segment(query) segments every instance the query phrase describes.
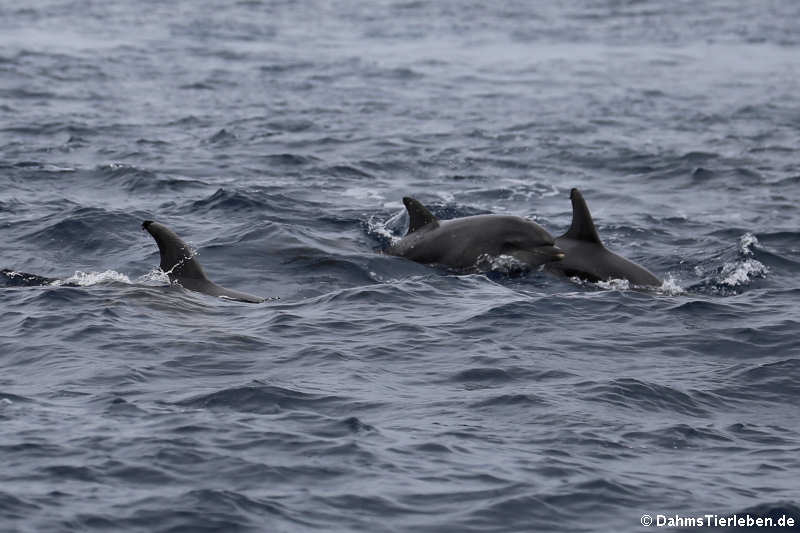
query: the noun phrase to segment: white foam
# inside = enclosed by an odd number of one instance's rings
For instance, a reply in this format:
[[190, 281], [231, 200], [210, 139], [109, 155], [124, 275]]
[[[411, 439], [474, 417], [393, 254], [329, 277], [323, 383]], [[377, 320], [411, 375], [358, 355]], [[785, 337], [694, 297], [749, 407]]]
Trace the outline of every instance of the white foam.
[[630, 290], [631, 286], [630, 281], [623, 279], [611, 279], [607, 281], [599, 281], [595, 284], [600, 288], [608, 290]]
[[482, 254], [476, 261], [476, 267], [481, 270], [492, 270], [490, 271], [506, 274], [520, 272], [528, 269], [528, 266], [513, 256], [507, 255], [490, 256], [489, 254]]
[[455, 203], [455, 196], [452, 192], [448, 191], [439, 191], [436, 193], [444, 202], [445, 203]]
[[753, 234], [748, 232], [741, 236], [739, 240], [739, 249], [741, 254], [748, 256], [753, 255], [752, 246], [759, 244], [758, 240]]
[[577, 276], [573, 276], [569, 278], [569, 281], [577, 285], [581, 286], [588, 282], [586, 282], [586, 281]]
[[163, 272], [159, 267], [154, 267], [152, 270], [144, 274], [136, 279], [136, 283], [148, 285], [156, 285], [171, 284], [167, 273]]
[[42, 168], [43, 171], [50, 172], [58, 173], [65, 172], [75, 172], [77, 168], [69, 167], [63, 167], [51, 164], [45, 164]]
[[58, 286], [66, 284], [84, 286], [92, 286], [100, 283], [115, 282], [129, 284], [133, 283], [127, 275], [111, 270], [107, 270], [103, 272], [90, 272], [76, 271], [71, 277], [61, 280], [56, 280], [53, 285]]
[[14, 278], [18, 277], [23, 278], [30, 275], [20, 272], [14, 271], [7, 271], [3, 273], [5, 274], [4, 275], [10, 278]]
[[171, 284], [168, 275], [156, 266], [154, 269], [132, 280], [126, 275], [113, 270], [108, 270], [101, 272], [89, 272], [77, 271], [70, 277], [53, 281], [52, 286], [74, 285], [83, 286], [91, 286], [110, 282], [115, 283], [121, 283], [131, 285], [137, 284], [152, 285], [158, 285]]
[[663, 280], [663, 281], [661, 286], [657, 289], [657, 292], [670, 296], [673, 296], [685, 294], [686, 290], [679, 285], [679, 280], [670, 274]]
[[[637, 286], [624, 279], [612, 279], [607, 281], [589, 282], [575, 276], [569, 278], [570, 281], [578, 285], [583, 285], [590, 284], [604, 290], [610, 290], [623, 291], [637, 288]], [[679, 285], [679, 280], [670, 275], [662, 281], [662, 285], [654, 289], [657, 293], [671, 296], [676, 295], [685, 294], [686, 292], [684, 288]]]
[[402, 237], [394, 234], [389, 228], [395, 225], [405, 213], [405, 209], [397, 213], [385, 221], [378, 220], [375, 216], [371, 216], [367, 222], [368, 231], [386, 238], [393, 244], [399, 241]]
[[561, 191], [554, 185], [550, 185], [551, 189], [550, 191], [542, 192], [541, 195], [543, 197], [548, 197], [557, 196], [561, 194]]
[[753, 234], [748, 232], [741, 236], [739, 240], [739, 252], [745, 258], [742, 260], [725, 264], [722, 269], [719, 276], [722, 280], [718, 283], [732, 287], [743, 285], [756, 278], [765, 276], [770, 271], [764, 264], [752, 257], [754, 254], [753, 247], [758, 244], [758, 240]]
[[719, 283], [732, 287], [745, 284], [757, 277], [764, 277], [768, 272], [768, 268], [760, 262], [754, 259], [747, 259], [741, 262], [729, 263], [724, 264], [720, 277], [725, 276]]

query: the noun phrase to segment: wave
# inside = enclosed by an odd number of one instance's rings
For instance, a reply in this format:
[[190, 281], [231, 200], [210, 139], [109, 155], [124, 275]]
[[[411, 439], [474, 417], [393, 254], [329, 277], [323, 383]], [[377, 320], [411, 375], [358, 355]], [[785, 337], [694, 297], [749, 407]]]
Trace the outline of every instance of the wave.
[[195, 396], [176, 402], [177, 406], [201, 409], [231, 409], [244, 412], [267, 414], [273, 414], [285, 411], [325, 409], [335, 410], [350, 401], [346, 397], [318, 394], [312, 394], [278, 386], [256, 383], [252, 385], [229, 388], [214, 392]]
[[132, 193], [181, 193], [208, 187], [207, 183], [198, 179], [181, 176], [171, 175], [166, 176], [156, 171], [122, 163], [110, 163], [105, 165], [97, 166], [93, 174], [96, 178], [114, 183]]
[[[285, 167], [297, 167], [309, 165], [319, 161], [317, 158], [311, 156], [288, 153], [279, 153], [277, 154], [271, 154], [263, 156], [259, 156], [259, 160], [268, 166]], [[271, 127], [280, 128], [286, 128], [290, 131], [294, 131], [293, 128], [300, 128], [295, 131], [302, 131], [303, 127], [296, 125], [274, 125]]]
[[192, 212], [211, 212], [217, 210], [228, 212], [260, 210], [266, 210], [270, 204], [262, 200], [252, 193], [244, 191], [231, 191], [220, 188], [209, 197], [193, 202], [191, 206]]
[[736, 446], [733, 438], [722, 431], [706, 427], [695, 427], [688, 424], [678, 424], [652, 430], [628, 432], [621, 435], [622, 439], [630, 444], [649, 448], [654, 447], [670, 450], [692, 448], [704, 448], [708, 446], [724, 447], [731, 452], [735, 450], [743, 451], [742, 446]]
[[77, 207], [71, 209], [66, 213], [51, 214], [38, 221], [24, 224], [35, 228], [26, 231], [22, 237], [27, 241], [37, 242], [42, 247], [52, 246], [55, 241], [63, 248], [70, 248], [76, 253], [106, 251], [129, 249], [131, 232], [140, 226], [140, 218], [131, 214], [91, 207]]
[[470, 494], [462, 494], [462, 501], [468, 502], [473, 510], [465, 517], [463, 531], [492, 531], [529, 530], [534, 523], [537, 530], [561, 531], [567, 523], [574, 525], [585, 524], [584, 520], [575, 520], [576, 516], [591, 516], [597, 513], [607, 513], [611, 509], [639, 508], [647, 502], [646, 496], [635, 485], [605, 478], [592, 478], [576, 482], [564, 480], [557, 487], [546, 486], [540, 490], [533, 490], [528, 486], [521, 487], [510, 484], [472, 498]]
[[[288, 214], [297, 217], [297, 209], [298, 199], [284, 193], [274, 192], [277, 188], [260, 186], [258, 187], [229, 189], [225, 188], [218, 188], [213, 194], [199, 200], [191, 201], [180, 208], [181, 213], [185, 215], [216, 217], [220, 214], [256, 216], [258, 221], [266, 218], [275, 219], [285, 222], [283, 215]], [[304, 200], [303, 208], [324, 210], [324, 205]]]
[[24, 403], [30, 402], [34, 401], [30, 398], [10, 393], [0, 392], [0, 404], [5, 405], [10, 405], [16, 403]]
[[34, 502], [32, 498], [24, 498], [6, 491], [0, 490], [0, 516], [3, 516], [4, 520], [12, 523], [7, 525], [12, 526], [14, 521], [22, 521], [27, 519], [32, 515], [42, 511], [42, 505]]
[[[506, 407], [513, 407], [514, 409], [540, 407], [549, 406], [549, 402], [538, 396], [533, 394], [501, 394], [470, 403], [470, 407], [477, 409], [488, 408], [498, 408], [502, 413]], [[520, 415], [516, 412], [514, 416]]]
[[659, 411], [668, 411], [696, 417], [708, 417], [710, 405], [706, 405], [706, 401], [695, 398], [693, 393], [682, 391], [666, 385], [638, 380], [633, 378], [618, 378], [605, 383], [585, 382], [575, 385], [584, 399], [591, 402], [602, 402], [629, 409], [648, 412]]
[[800, 396], [800, 383], [794, 378], [800, 370], [800, 359], [791, 358], [759, 364], [741, 369], [730, 377], [731, 383], [715, 389], [711, 392], [720, 396], [738, 400], [745, 400], [783, 404], [790, 403]]
[[471, 368], [458, 373], [449, 379], [456, 383], [465, 382], [470, 383], [474, 382], [489, 383], [504, 383], [515, 379], [509, 372], [499, 368]]

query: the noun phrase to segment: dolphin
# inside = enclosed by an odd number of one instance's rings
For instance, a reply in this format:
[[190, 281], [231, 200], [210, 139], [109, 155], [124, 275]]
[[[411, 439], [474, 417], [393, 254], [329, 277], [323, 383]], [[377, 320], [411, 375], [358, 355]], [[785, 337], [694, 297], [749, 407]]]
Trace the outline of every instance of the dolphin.
[[4, 287], [40, 286], [52, 284], [60, 280], [56, 278], [50, 278], [28, 273], [15, 271], [10, 269], [2, 269], [0, 272], [0, 281], [2, 281]]
[[448, 220], [439, 220], [415, 198], [404, 197], [403, 202], [408, 212], [409, 220], [408, 232], [400, 241], [390, 246], [385, 253], [406, 258], [423, 264], [436, 264], [464, 271], [477, 270], [479, 261], [487, 257], [510, 256], [529, 268], [560, 260], [565, 256], [554, 242], [554, 238], [543, 228], [534, 222], [517, 216], [495, 215], [480, 215]]
[[192, 249], [171, 230], [162, 224], [146, 219], [142, 224], [142, 228], [150, 233], [158, 245], [160, 256], [160, 267], [168, 276], [171, 282], [177, 282], [185, 289], [223, 298], [252, 303], [262, 303], [266, 299], [222, 287], [209, 280], [199, 262], [195, 259]]
[[565, 234], [555, 239], [555, 245], [564, 250], [565, 258], [557, 263], [548, 264], [546, 268], [549, 271], [593, 282], [615, 279], [625, 279], [635, 286], [659, 286], [663, 283], [647, 269], [612, 252], [603, 245], [596, 230], [592, 217], [583, 196], [577, 188], [572, 188], [570, 198], [572, 203], [573, 215], [571, 226]]

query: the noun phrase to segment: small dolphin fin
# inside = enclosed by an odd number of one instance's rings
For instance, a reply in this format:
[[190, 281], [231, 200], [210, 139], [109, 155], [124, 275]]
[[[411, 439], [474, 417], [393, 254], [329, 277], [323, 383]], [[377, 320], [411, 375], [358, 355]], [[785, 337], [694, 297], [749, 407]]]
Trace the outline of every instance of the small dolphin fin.
[[573, 188], [570, 195], [573, 211], [573, 215], [571, 227], [563, 237], [578, 240], [597, 243], [603, 245], [598, 235], [591, 215], [587, 205], [581, 193], [577, 188]]
[[9, 269], [2, 269], [0, 272], [0, 286], [8, 287], [29, 286], [39, 286], [50, 285], [58, 279], [45, 277]]
[[404, 197], [403, 202], [408, 211], [409, 219], [409, 226], [407, 234], [410, 234], [429, 224], [433, 224], [438, 225], [438, 219], [425, 207], [416, 199], [409, 197]]

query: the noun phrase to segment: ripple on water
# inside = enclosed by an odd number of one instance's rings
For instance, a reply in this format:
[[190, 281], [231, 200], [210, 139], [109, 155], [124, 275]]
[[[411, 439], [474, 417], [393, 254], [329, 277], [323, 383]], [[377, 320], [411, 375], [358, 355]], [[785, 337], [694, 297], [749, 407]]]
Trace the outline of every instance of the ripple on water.
[[699, 417], [707, 417], [709, 412], [704, 402], [695, 398], [693, 393], [685, 392], [669, 386], [656, 383], [643, 381], [632, 378], [619, 378], [604, 383], [590, 382], [584, 382], [576, 384], [576, 388], [581, 397], [587, 401], [607, 403], [621, 408], [647, 412], [658, 411], [664, 411]]
[[313, 410], [333, 410], [349, 403], [353, 400], [343, 396], [309, 393], [279, 386], [260, 383], [245, 386], [226, 388], [218, 391], [194, 396], [178, 401], [176, 405], [187, 408], [208, 409], [228, 409], [244, 412], [266, 414], [274, 414], [279, 412], [308, 409]]

